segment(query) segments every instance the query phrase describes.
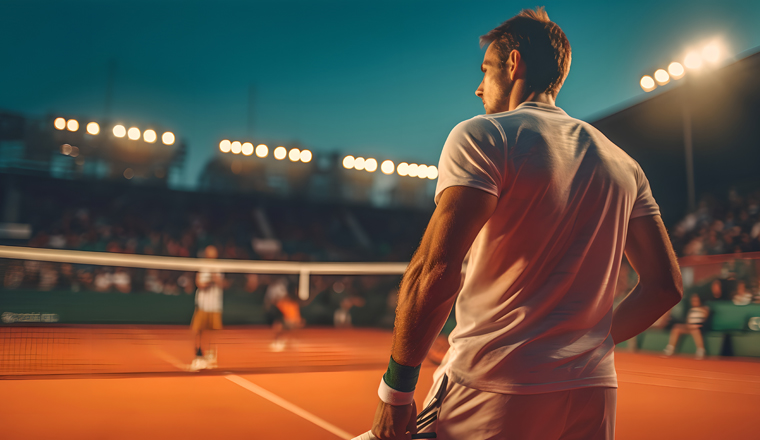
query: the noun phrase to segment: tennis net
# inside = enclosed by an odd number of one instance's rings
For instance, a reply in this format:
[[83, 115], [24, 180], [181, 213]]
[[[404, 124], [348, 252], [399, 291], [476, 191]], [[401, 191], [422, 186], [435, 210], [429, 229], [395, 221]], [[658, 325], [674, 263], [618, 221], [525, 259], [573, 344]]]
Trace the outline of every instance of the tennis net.
[[[147, 256], [0, 246], [0, 275], [3, 282], [0, 294], [0, 377], [99, 374], [167, 374], [189, 372], [195, 353], [194, 336], [189, 327], [195, 308], [195, 274], [200, 271], [218, 271], [225, 274], [223, 301], [223, 329], [210, 332], [216, 358], [216, 371], [278, 372], [329, 369], [377, 367], [387, 362], [398, 284], [406, 263], [316, 263], [226, 260]], [[300, 312], [307, 326], [286, 332], [282, 338], [285, 346], [274, 346], [272, 306], [267, 307], [268, 292], [273, 284], [284, 286], [292, 299], [299, 297]]]

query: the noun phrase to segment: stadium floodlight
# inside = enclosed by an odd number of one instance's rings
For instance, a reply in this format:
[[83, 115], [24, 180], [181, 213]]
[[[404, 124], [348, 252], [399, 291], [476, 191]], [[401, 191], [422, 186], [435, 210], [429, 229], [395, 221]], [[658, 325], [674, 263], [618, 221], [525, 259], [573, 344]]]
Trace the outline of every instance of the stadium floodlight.
[[77, 120], [75, 119], [69, 119], [66, 124], [66, 128], [70, 131], [72, 132], [76, 132], [79, 128], [79, 124]]
[[100, 130], [99, 124], [95, 122], [91, 122], [87, 124], [86, 129], [87, 133], [94, 136], [95, 135], [99, 134]]
[[234, 154], [240, 154], [242, 150], [242, 146], [241, 142], [237, 141], [235, 141], [231, 143], [231, 152]]
[[278, 146], [274, 151], [274, 157], [278, 160], [284, 160], [287, 155], [287, 150], [286, 148], [282, 146]]
[[164, 132], [162, 136], [162, 140], [163, 144], [168, 145], [173, 145], [176, 139], [175, 140], [175, 136], [172, 132], [166, 131], [168, 132]]
[[682, 64], [677, 62], [673, 62], [669, 64], [667, 71], [674, 80], [677, 80], [683, 77], [685, 73], [685, 70]]
[[263, 144], [259, 144], [256, 148], [255, 152], [257, 157], [262, 158], [266, 157], [268, 154], [269, 150], [267, 145]]
[[417, 177], [421, 179], [423, 179], [427, 178], [427, 165], [422, 164], [424, 165], [419, 165], [417, 169]]
[[66, 127], [66, 120], [63, 118], [59, 117], [54, 120], [54, 127], [59, 130], [64, 130]]
[[407, 176], [408, 174], [409, 164], [405, 163], [407, 162], [403, 162], [399, 164], [398, 163], [397, 169], [396, 167], [397, 173], [401, 176]]
[[378, 166], [376, 159], [372, 158], [370, 158], [365, 161], [364, 167], [366, 171], [371, 173], [376, 171]]
[[393, 161], [389, 160], [384, 160], [386, 161], [383, 161], [380, 168], [383, 173], [384, 174], [389, 175], [393, 173], [395, 168], [395, 165]]
[[300, 161], [304, 163], [307, 163], [311, 161], [313, 156], [311, 151], [309, 150], [302, 150], [300, 153]]
[[364, 170], [365, 166], [365, 158], [361, 157], [357, 157], [354, 162], [354, 169], [359, 170]]
[[127, 135], [130, 140], [138, 140], [140, 137], [140, 130], [136, 127], [132, 127], [127, 131]]
[[126, 134], [126, 128], [122, 125], [117, 125], [113, 127], [113, 133], [115, 137], [119, 138], [123, 138]]
[[288, 157], [292, 162], [296, 162], [300, 160], [300, 150], [297, 148], [292, 148], [289, 152]]
[[702, 59], [712, 64], [717, 64], [721, 59], [722, 53], [721, 49], [717, 42], [712, 42], [705, 46], [701, 51]]
[[657, 86], [654, 80], [651, 76], [647, 75], [646, 75], [641, 78], [640, 83], [640, 84], [642, 88], [645, 92], [649, 92], [655, 89]]
[[61, 147], [61, 154], [66, 155], [70, 155], [72, 151], [72, 146], [69, 144], [63, 144]]
[[345, 156], [342, 162], [343, 167], [347, 169], [351, 169], [354, 167], [355, 159], [353, 156], [349, 155]]
[[250, 142], [246, 142], [242, 144], [242, 154], [245, 156], [249, 156], [253, 154], [254, 150], [254, 146]]
[[220, 151], [224, 153], [229, 153], [231, 150], [231, 141], [226, 139], [225, 139], [221, 141], [220, 140], [219, 147]]
[[154, 143], [157, 139], [157, 135], [155, 131], [151, 129], [149, 129], [144, 131], [143, 136], [144, 141], [148, 143]]
[[409, 164], [407, 174], [411, 177], [417, 177], [418, 173], [418, 168], [419, 168], [418, 164], [412, 163], [413, 164]]
[[659, 69], [655, 71], [654, 75], [655, 81], [656, 79], [657, 84], [661, 86], [666, 84], [670, 81], [670, 77], [668, 73], [663, 69]]
[[689, 69], [695, 70], [700, 68], [702, 65], [702, 58], [698, 52], [694, 51], [690, 51], [686, 56], [684, 60], [684, 65]]
[[438, 175], [438, 170], [436, 166], [430, 165], [427, 169], [427, 178], [431, 180], [433, 180], [437, 179]]

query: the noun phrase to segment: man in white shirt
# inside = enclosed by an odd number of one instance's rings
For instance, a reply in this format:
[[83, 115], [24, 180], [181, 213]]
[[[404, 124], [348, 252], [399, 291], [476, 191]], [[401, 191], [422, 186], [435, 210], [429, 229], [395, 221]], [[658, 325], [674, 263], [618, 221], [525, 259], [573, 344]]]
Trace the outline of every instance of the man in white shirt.
[[[638, 164], [591, 125], [573, 118], [554, 105], [556, 96], [570, 69], [571, 48], [562, 30], [541, 9], [525, 10], [481, 38], [481, 43], [488, 45], [481, 68], [485, 76], [475, 94], [482, 99], [486, 113], [461, 123], [453, 129], [442, 150], [435, 200], [437, 207], [402, 282], [389, 367], [381, 382], [372, 433], [380, 439], [409, 439], [414, 432], [437, 432], [437, 439], [613, 439], [617, 382], [613, 357], [615, 344], [639, 334], [681, 299], [682, 289], [679, 268], [646, 178]], [[448, 316], [459, 290], [456, 306], [457, 325], [450, 336], [451, 349], [436, 374], [436, 382], [427, 399], [427, 407], [417, 419], [413, 396], [420, 364]], [[613, 313], [614, 290], [624, 252], [639, 275], [640, 282]], [[462, 261], [471, 248], [463, 285], [459, 291]]]
[[[190, 369], [194, 371], [206, 368], [215, 368], [217, 359], [217, 353], [212, 341], [211, 330], [222, 330], [222, 314], [224, 275], [220, 272], [208, 270], [200, 270], [196, 276], [196, 308], [191, 323], [191, 328], [194, 334], [196, 358], [192, 361]], [[205, 248], [203, 257], [213, 259], [218, 258], [218, 252], [215, 246], [210, 245]], [[203, 336], [206, 332], [206, 352], [205, 357], [202, 348]]]

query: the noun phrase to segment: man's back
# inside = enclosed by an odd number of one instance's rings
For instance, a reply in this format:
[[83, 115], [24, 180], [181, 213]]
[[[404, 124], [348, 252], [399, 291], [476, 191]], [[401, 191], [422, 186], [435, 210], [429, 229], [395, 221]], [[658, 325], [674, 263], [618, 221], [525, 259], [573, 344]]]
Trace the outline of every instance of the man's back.
[[513, 111], [480, 116], [464, 122], [453, 130], [442, 153], [437, 196], [447, 187], [460, 185], [479, 188], [499, 197], [496, 209], [473, 243], [465, 281], [457, 303], [457, 326], [451, 336], [452, 350], [448, 373], [453, 381], [472, 388], [499, 393], [539, 393], [591, 386], [616, 387], [612, 340], [610, 333], [614, 288], [624, 250], [628, 221], [634, 217], [660, 214], [640, 166], [590, 125], [572, 118], [553, 105], [526, 102]]

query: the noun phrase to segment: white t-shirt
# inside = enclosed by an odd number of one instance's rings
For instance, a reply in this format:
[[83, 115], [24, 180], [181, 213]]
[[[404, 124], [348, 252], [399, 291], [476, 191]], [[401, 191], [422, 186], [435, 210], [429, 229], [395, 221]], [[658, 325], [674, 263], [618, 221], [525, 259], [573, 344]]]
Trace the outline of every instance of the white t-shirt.
[[[196, 304], [200, 310], [207, 312], [213, 312], [222, 313], [223, 296], [223, 288], [213, 283], [205, 288], [198, 288], [196, 294]], [[214, 275], [221, 275], [223, 280], [223, 275], [218, 272], [200, 271], [199, 276], [201, 282], [206, 283], [212, 282]]]
[[450, 335], [451, 351], [447, 368], [452, 380], [465, 386], [491, 392], [511, 394], [531, 394], [594, 386], [617, 387], [614, 365], [614, 345], [610, 333], [614, 292], [622, 259], [629, 220], [635, 217], [660, 214], [640, 165], [588, 123], [571, 118], [558, 107], [539, 103], [523, 103], [514, 111], [478, 116], [457, 125], [450, 133], [441, 155], [435, 201], [448, 186], [475, 187], [498, 197], [496, 209], [477, 236], [472, 246], [464, 282], [456, 306], [457, 326]]

